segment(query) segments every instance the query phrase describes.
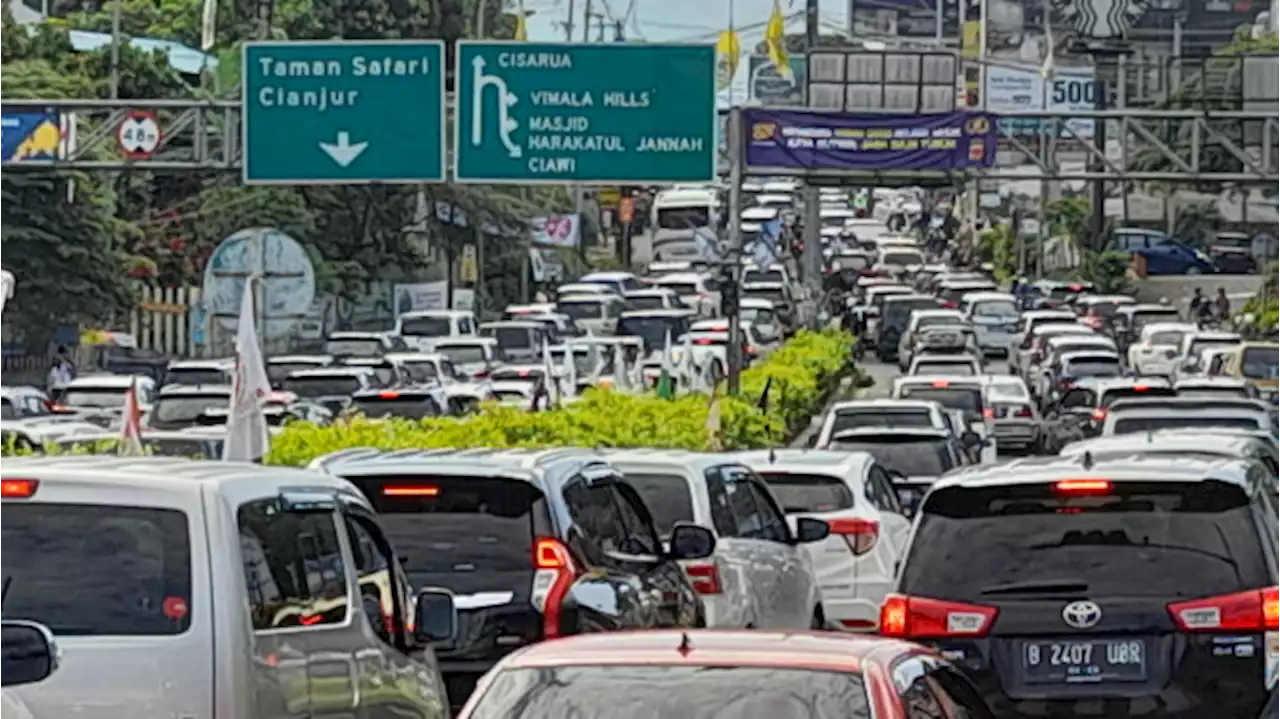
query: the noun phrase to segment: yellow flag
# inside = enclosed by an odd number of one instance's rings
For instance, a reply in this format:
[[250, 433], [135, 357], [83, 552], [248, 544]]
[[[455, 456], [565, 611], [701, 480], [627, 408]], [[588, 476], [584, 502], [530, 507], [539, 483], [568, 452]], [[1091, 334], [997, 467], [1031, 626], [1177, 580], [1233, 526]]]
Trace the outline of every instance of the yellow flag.
[[527, 23], [526, 14], [524, 9], [523, 2], [519, 2], [517, 9], [517, 22], [514, 35], [514, 39], [518, 41], [527, 41]]
[[765, 41], [768, 56], [779, 76], [789, 80], [793, 80], [793, 75], [786, 47], [785, 30], [785, 20], [780, 7], [780, 0], [774, 0], [772, 12], [766, 26]]
[[738, 68], [741, 56], [741, 48], [738, 34], [732, 30], [726, 30], [719, 34], [716, 46], [717, 52], [717, 89], [724, 89], [730, 86]]

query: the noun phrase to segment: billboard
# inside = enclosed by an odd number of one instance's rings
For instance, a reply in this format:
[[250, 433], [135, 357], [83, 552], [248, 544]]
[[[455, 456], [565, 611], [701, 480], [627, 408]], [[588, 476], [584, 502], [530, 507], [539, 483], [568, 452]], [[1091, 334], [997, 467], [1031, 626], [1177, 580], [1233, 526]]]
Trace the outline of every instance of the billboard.
[[65, 116], [56, 110], [12, 111], [6, 109], [0, 115], [0, 158], [5, 162], [18, 162], [28, 160], [59, 160], [68, 156], [71, 143], [71, 124], [73, 116], [69, 114]]
[[[1058, 69], [1047, 80], [1038, 70], [1020, 69], [991, 65], [987, 70], [985, 95], [986, 99], [986, 110], [998, 114], [1035, 110], [1046, 110], [1071, 114], [1096, 109], [1097, 87], [1095, 70], [1090, 68]], [[1022, 136], [1038, 135], [1043, 121], [1033, 118], [1002, 118], [1000, 124], [1002, 132]], [[1094, 121], [1089, 118], [1068, 119], [1066, 125], [1060, 132], [1060, 137], [1071, 137], [1068, 129], [1084, 140], [1093, 137]]]
[[994, 162], [997, 148], [995, 119], [984, 113], [960, 112], [929, 115], [887, 115], [826, 113], [750, 108], [744, 110], [744, 124], [747, 129], [746, 164], [751, 168], [871, 171], [943, 171], [990, 167]]

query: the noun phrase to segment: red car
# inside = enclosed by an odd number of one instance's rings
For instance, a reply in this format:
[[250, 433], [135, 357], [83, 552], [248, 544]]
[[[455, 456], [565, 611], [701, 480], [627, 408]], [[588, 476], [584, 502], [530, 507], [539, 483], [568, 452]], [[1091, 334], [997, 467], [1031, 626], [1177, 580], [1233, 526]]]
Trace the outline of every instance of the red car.
[[539, 643], [510, 654], [485, 675], [457, 719], [671, 719], [908, 719], [919, 717], [990, 719], [994, 716], [968, 680], [948, 662], [927, 648], [903, 641], [838, 633], [731, 630], [659, 630], [581, 635]]

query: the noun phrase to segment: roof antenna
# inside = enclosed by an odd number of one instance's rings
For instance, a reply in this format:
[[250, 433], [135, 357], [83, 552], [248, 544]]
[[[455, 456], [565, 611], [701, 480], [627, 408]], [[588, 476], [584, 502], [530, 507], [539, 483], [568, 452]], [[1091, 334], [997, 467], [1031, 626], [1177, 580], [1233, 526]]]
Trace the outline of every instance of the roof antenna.
[[681, 655], [683, 657], [687, 657], [692, 650], [691, 640], [687, 632], [682, 632], [681, 637], [681, 642], [677, 650]]
[[1094, 465], [1094, 458], [1091, 451], [1085, 451], [1082, 456], [1082, 465], [1084, 469], [1091, 470]]
[[776, 451], [774, 448], [770, 448], [768, 458], [768, 462], [771, 464], [775, 463], [777, 458]]

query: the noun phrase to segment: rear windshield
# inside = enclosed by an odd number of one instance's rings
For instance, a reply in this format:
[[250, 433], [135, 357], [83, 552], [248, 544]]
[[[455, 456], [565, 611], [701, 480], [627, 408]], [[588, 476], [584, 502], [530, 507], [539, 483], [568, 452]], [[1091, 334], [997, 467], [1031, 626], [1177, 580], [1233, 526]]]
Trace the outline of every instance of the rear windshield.
[[472, 719], [604, 719], [620, 716], [620, 709], [631, 708], [629, 715], [645, 719], [653, 717], [692, 719], [841, 719], [871, 716], [861, 674], [766, 667], [747, 667], [587, 665], [503, 670], [495, 679], [472, 712]]
[[678, 296], [682, 298], [693, 296], [698, 294], [698, 286], [694, 283], [670, 282], [659, 282], [659, 286], [672, 291]]
[[1181, 331], [1165, 331], [1163, 332], [1157, 332], [1151, 335], [1149, 343], [1153, 345], [1179, 347], [1186, 333]]
[[123, 407], [127, 391], [123, 388], [118, 390], [106, 389], [87, 389], [69, 388], [61, 400], [61, 404], [71, 407], [104, 408], [114, 409]]
[[663, 346], [668, 333], [673, 340], [686, 332], [689, 325], [688, 319], [681, 317], [628, 317], [620, 320], [615, 335], [620, 336], [632, 336], [639, 337], [644, 343], [647, 349]]
[[982, 390], [978, 389], [926, 387], [922, 386], [917, 387], [907, 386], [902, 389], [901, 397], [920, 400], [935, 401], [947, 408], [964, 412], [966, 418], [971, 420], [981, 416], [983, 408]]
[[887, 265], [891, 265], [902, 266], [923, 264], [923, 256], [917, 252], [886, 252], [880, 256], [880, 263]]
[[1210, 399], [1221, 398], [1249, 398], [1250, 394], [1246, 388], [1229, 386], [1202, 386], [1198, 387], [1185, 387], [1177, 389], [1177, 397], [1182, 398], [1206, 398]]
[[982, 300], [973, 304], [972, 314], [976, 317], [984, 317], [1007, 318], [1011, 321], [1015, 321], [1019, 313], [1016, 305], [1012, 300], [1004, 299], [996, 299], [994, 300]]
[[187, 631], [191, 611], [209, 611], [209, 607], [192, 607], [189, 537], [187, 515], [177, 510], [106, 505], [39, 503], [4, 503], [0, 531], [4, 545], [4, 618], [40, 621], [57, 636], [172, 635]]
[[1109, 319], [1114, 317], [1119, 307], [1125, 305], [1133, 303], [1129, 302], [1116, 300], [1116, 301], [1095, 302], [1088, 305], [1088, 312], [1105, 319]]
[[341, 340], [331, 340], [326, 343], [324, 353], [336, 357], [371, 357], [382, 356], [384, 349], [382, 343], [376, 339], [345, 339]]
[[1243, 376], [1253, 379], [1264, 379], [1275, 380], [1278, 376], [1278, 360], [1280, 360], [1280, 350], [1273, 348], [1264, 348], [1257, 347], [1247, 349], [1243, 352], [1242, 361]]
[[477, 363], [481, 363], [486, 361], [486, 357], [484, 347], [477, 345], [458, 345], [454, 346], [438, 347], [435, 349], [456, 364]]
[[230, 399], [226, 396], [202, 396], [166, 396], [159, 399], [153, 408], [150, 416], [153, 421], [166, 423], [193, 422], [210, 410], [226, 410], [230, 404]]
[[929, 375], [973, 376], [977, 374], [972, 363], [968, 362], [940, 361], [922, 360], [914, 363], [915, 374]]
[[927, 409], [914, 408], [907, 410], [885, 409], [867, 410], [863, 411], [837, 410], [831, 430], [835, 432], [871, 427], [924, 428], [933, 427], [932, 419]]
[[605, 317], [605, 304], [598, 302], [584, 302], [562, 302], [557, 305], [556, 311], [569, 317], [575, 320], [595, 320]]
[[659, 295], [641, 295], [627, 298], [625, 302], [626, 306], [629, 310], [639, 311], [661, 309], [667, 308], [667, 303], [663, 296]]
[[1108, 407], [1119, 399], [1150, 397], [1169, 397], [1176, 396], [1176, 391], [1171, 388], [1161, 387], [1148, 387], [1140, 390], [1134, 387], [1122, 387], [1108, 390], [1103, 393], [1099, 406]]
[[904, 593], [971, 601], [990, 601], [998, 597], [1058, 596], [1049, 585], [1070, 586], [1074, 595], [1097, 597], [1111, 595], [1173, 598], [1217, 595], [1274, 584], [1244, 492], [1238, 487], [1214, 481], [1190, 483], [1125, 481], [1107, 495], [1069, 496], [1056, 493], [1050, 485], [1036, 484], [935, 490], [927, 501], [900, 578]]
[[526, 481], [481, 477], [412, 475], [404, 477], [349, 477], [373, 505], [391, 543], [401, 557], [404, 568], [411, 576], [417, 573], [463, 574], [480, 572], [531, 571], [535, 511], [541, 511], [541, 492]]
[[937, 300], [930, 298], [917, 298], [915, 299], [905, 299], [890, 301], [886, 300], [884, 304], [884, 318], [886, 325], [904, 325], [912, 312], [917, 310], [934, 309], [938, 308]]
[[528, 348], [533, 346], [532, 334], [528, 329], [521, 327], [491, 327], [482, 328], [480, 332], [481, 336], [488, 337], [495, 339], [501, 348]]
[[874, 439], [855, 438], [837, 439], [832, 445], [832, 450], [853, 452], [866, 452], [872, 455], [878, 463], [887, 469], [907, 477], [928, 476], [938, 476], [954, 468], [954, 461], [946, 440], [902, 437], [878, 437]]
[[362, 389], [360, 381], [354, 377], [348, 376], [309, 376], [305, 377], [292, 377], [285, 380], [282, 390], [295, 393], [299, 398], [314, 398], [330, 396], [348, 396]]
[[417, 317], [415, 318], [402, 320], [400, 334], [404, 336], [416, 336], [435, 337], [450, 336], [452, 323], [448, 317]]
[[674, 523], [680, 521], [694, 521], [693, 501], [688, 480], [683, 476], [672, 474], [653, 474], [628, 472], [624, 475], [628, 483], [635, 488], [647, 506], [653, 518], [655, 526], [664, 540], [669, 537]]
[[313, 363], [272, 363], [266, 365], [266, 371], [269, 383], [274, 387], [278, 387], [282, 385], [291, 374], [297, 371], [317, 368], [317, 365]]
[[1118, 358], [1114, 360], [1104, 359], [1090, 359], [1069, 361], [1065, 364], [1062, 374], [1066, 377], [1118, 377], [1123, 373]]
[[1165, 429], [1188, 428], [1205, 428], [1218, 427], [1240, 429], [1259, 429], [1258, 420], [1248, 417], [1237, 416], [1233, 417], [1193, 416], [1172, 413], [1166, 416], [1126, 417], [1117, 418], [1113, 427], [1114, 434], [1124, 434]]
[[766, 300], [776, 305], [780, 305], [786, 301], [786, 297], [784, 291], [780, 288], [765, 289], [759, 288], [744, 290], [743, 296], [749, 298], [754, 298]]
[[412, 395], [401, 397], [390, 398], [370, 397], [360, 397], [353, 399], [352, 407], [370, 418], [397, 417], [411, 419], [419, 419], [438, 416], [435, 403], [428, 397], [420, 395]]
[[776, 269], [748, 269], [744, 272], [743, 283], [766, 282], [776, 282], [780, 283], [785, 282], [786, 278], [782, 270]]
[[165, 384], [184, 385], [224, 385], [230, 383], [230, 374], [221, 370], [197, 368], [175, 368], [167, 370], [164, 380]]
[[851, 491], [843, 481], [832, 476], [777, 472], [761, 472], [760, 476], [767, 482], [772, 492], [787, 513], [817, 513], [838, 511], [852, 508], [854, 504], [854, 497]]

